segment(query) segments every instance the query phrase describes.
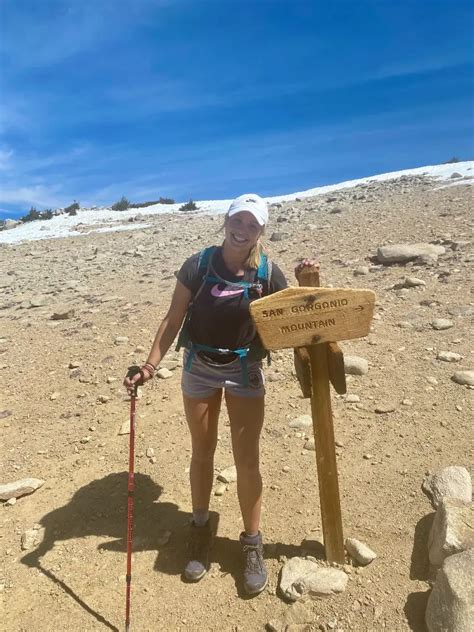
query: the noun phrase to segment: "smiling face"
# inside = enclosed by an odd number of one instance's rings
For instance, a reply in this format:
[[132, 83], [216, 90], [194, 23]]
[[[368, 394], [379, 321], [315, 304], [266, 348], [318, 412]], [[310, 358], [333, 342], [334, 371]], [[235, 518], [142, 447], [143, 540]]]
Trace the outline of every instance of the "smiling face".
[[258, 222], [252, 213], [245, 211], [241, 211], [230, 217], [227, 216], [225, 220], [225, 242], [228, 247], [235, 251], [237, 251], [246, 255], [256, 244], [263, 232], [263, 228]]

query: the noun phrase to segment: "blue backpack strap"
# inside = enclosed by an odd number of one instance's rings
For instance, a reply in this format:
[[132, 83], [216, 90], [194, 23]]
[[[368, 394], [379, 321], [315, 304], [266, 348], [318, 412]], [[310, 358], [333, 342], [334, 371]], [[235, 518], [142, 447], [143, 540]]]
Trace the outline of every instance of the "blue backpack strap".
[[211, 246], [202, 250], [199, 255], [198, 262], [198, 272], [207, 272], [211, 262], [213, 255], [217, 248], [216, 246]]
[[257, 279], [260, 281], [267, 281], [269, 280], [268, 271], [268, 259], [266, 255], [261, 253], [259, 266], [257, 270]]

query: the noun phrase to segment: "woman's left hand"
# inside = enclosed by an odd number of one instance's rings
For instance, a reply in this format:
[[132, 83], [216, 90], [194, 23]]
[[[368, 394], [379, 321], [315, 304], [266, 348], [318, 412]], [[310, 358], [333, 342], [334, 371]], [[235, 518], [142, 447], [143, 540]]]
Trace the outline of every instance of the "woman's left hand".
[[312, 267], [319, 271], [320, 267], [320, 263], [314, 259], [305, 258], [297, 265], [294, 272], [295, 272], [295, 276], [298, 280], [298, 277], [302, 270], [306, 267]]

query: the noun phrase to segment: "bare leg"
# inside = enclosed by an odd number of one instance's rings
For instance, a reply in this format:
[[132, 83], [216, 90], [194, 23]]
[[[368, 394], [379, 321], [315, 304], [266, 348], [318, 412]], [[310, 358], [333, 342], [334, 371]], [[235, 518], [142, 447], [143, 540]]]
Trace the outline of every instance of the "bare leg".
[[189, 398], [183, 394], [184, 407], [192, 441], [192, 456], [190, 470], [190, 479], [193, 511], [208, 510], [213, 480], [214, 453], [217, 443], [217, 437], [218, 421], [222, 397], [223, 393], [219, 392], [206, 399]]
[[248, 398], [240, 397], [226, 393], [226, 401], [230, 420], [232, 443], [235, 464], [237, 469], [237, 490], [245, 531], [249, 534], [258, 533], [260, 521], [262, 497], [262, 481], [259, 468], [259, 440], [264, 418], [264, 397], [254, 398]]

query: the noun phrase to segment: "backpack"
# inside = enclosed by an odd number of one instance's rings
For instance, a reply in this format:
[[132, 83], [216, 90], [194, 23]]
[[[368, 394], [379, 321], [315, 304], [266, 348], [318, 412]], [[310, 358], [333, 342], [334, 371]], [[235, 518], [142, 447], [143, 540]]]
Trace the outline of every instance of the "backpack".
[[[213, 274], [212, 265], [212, 259], [217, 249], [215, 245], [202, 250], [199, 255], [197, 268], [198, 274], [202, 274], [202, 283], [190, 301], [183, 325], [179, 334], [176, 348], [177, 352], [183, 347], [187, 348], [189, 352], [184, 369], [189, 371], [197, 351], [204, 351], [223, 354], [234, 353], [239, 357], [242, 373], [244, 386], [248, 386], [247, 355], [254, 342], [248, 348], [230, 349], [215, 348], [192, 342], [189, 335], [188, 326], [194, 303], [204, 287], [208, 283], [218, 283], [226, 281]], [[255, 282], [237, 281], [230, 284], [244, 289], [244, 297], [248, 299], [250, 290], [256, 290], [259, 296], [263, 296], [264, 283], [268, 290], [272, 269], [272, 262], [263, 253], [260, 258], [260, 263], [255, 276]], [[268, 363], [270, 364], [270, 356], [267, 352]]]

